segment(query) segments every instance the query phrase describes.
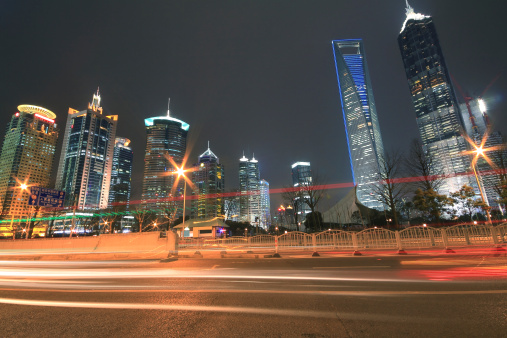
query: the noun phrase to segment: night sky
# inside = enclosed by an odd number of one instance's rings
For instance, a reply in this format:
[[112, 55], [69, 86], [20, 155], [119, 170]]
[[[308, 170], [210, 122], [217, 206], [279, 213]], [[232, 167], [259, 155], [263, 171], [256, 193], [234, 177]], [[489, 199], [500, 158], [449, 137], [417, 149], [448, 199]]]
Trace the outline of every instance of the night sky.
[[[145, 139], [144, 118], [167, 114], [167, 97], [171, 97], [171, 115], [190, 124], [190, 164], [196, 162], [199, 154], [205, 151], [209, 140], [213, 151], [225, 166], [227, 191], [238, 187], [238, 161], [244, 150], [247, 157], [254, 155], [260, 161], [261, 177], [270, 182], [272, 189], [291, 184], [291, 163], [308, 160], [325, 183], [344, 183], [352, 180], [331, 44], [332, 39], [363, 38], [385, 148], [406, 151], [411, 140], [419, 136], [397, 40], [405, 15], [405, 0], [304, 1], [294, 0], [168, 1], [39, 1], [5, 0], [0, 2], [0, 93], [1, 127], [7, 123], [19, 104], [35, 104], [49, 109], [57, 114], [57, 123], [63, 128], [69, 107], [84, 110], [99, 85], [105, 113], [119, 115], [117, 136], [130, 137], [134, 153], [133, 198], [139, 200], [141, 192]], [[433, 16], [449, 70], [465, 89], [478, 96], [499, 73], [503, 74], [484, 96], [496, 128], [506, 134], [507, 53], [505, 16], [507, 4], [499, 0], [410, 0], [416, 12]], [[345, 194], [345, 190], [332, 190], [324, 202], [321, 211]], [[272, 208], [280, 202], [279, 196], [272, 195]], [[60, 155], [59, 149], [55, 158], [55, 173]]]

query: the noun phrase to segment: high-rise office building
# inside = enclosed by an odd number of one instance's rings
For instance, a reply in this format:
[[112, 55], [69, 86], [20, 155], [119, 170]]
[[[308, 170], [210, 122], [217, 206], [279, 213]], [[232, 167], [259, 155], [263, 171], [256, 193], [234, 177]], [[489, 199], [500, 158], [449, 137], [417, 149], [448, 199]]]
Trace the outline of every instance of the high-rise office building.
[[109, 193], [109, 206], [122, 209], [127, 209], [130, 201], [132, 168], [133, 158], [133, 152], [130, 146], [130, 140], [122, 137], [116, 137], [113, 156], [113, 160]]
[[467, 149], [466, 140], [461, 135], [462, 121], [451, 81], [432, 17], [415, 12], [407, 1], [406, 18], [398, 38], [398, 42], [402, 57], [422, 142], [424, 149], [436, 165], [434, 174], [442, 174], [450, 176], [444, 182], [440, 190], [441, 193], [447, 193], [459, 190], [463, 184], [471, 184], [467, 176], [456, 176], [456, 174], [464, 173], [470, 169], [470, 158], [461, 154]]
[[31, 105], [20, 105], [8, 124], [0, 157], [0, 205], [2, 217], [11, 217], [18, 218], [23, 215], [27, 215], [29, 191], [23, 191], [19, 188], [21, 183], [49, 188], [50, 180], [58, 134], [55, 122], [56, 114], [44, 108]]
[[263, 179], [259, 180], [260, 206], [260, 211], [259, 226], [265, 229], [269, 228], [271, 225], [270, 201], [269, 182]]
[[108, 205], [110, 184], [118, 115], [105, 115], [101, 106], [101, 97], [98, 89], [85, 111], [79, 111], [69, 107], [56, 183], [57, 189], [65, 191], [66, 195], [65, 205], [70, 206], [74, 205], [79, 209], [105, 209]]
[[176, 169], [173, 165], [182, 166], [186, 152], [187, 137], [189, 129], [189, 124], [180, 120], [170, 116], [169, 108], [166, 116], [153, 117], [145, 119], [145, 124], [147, 136], [145, 155], [143, 184], [142, 191], [142, 202], [145, 208], [150, 210], [169, 209], [177, 215], [183, 215], [183, 201], [174, 201], [174, 198], [183, 195], [183, 179], [180, 179], [178, 185], [174, 186], [177, 176], [175, 173]]
[[501, 177], [492, 170], [497, 169], [504, 169], [507, 165], [507, 150], [503, 148], [504, 139], [501, 133], [497, 131], [492, 131], [487, 113], [487, 109], [485, 101], [481, 99], [473, 99], [467, 98], [468, 102], [460, 104], [460, 108], [464, 124], [465, 130], [471, 141], [479, 147], [485, 138], [485, 142], [481, 146], [486, 149], [496, 149], [491, 151], [486, 152], [485, 155], [490, 159], [491, 163], [484, 159], [484, 157], [479, 157], [476, 165], [478, 171], [484, 173], [479, 176], [485, 197], [487, 199], [486, 203], [493, 207], [499, 207], [498, 201], [500, 197], [498, 193], [498, 189], [501, 184]]
[[339, 89], [351, 164], [353, 181], [357, 188], [358, 199], [366, 206], [377, 209], [383, 209], [382, 205], [372, 193], [372, 186], [378, 179], [378, 174], [380, 170], [380, 164], [384, 156], [384, 150], [370, 78], [365, 55], [364, 45], [362, 39], [352, 39], [348, 40], [336, 40], [332, 41]]
[[[313, 181], [310, 162], [296, 162], [291, 166], [292, 170], [292, 179], [294, 188], [313, 186]], [[308, 197], [308, 195], [304, 193], [305, 190], [306, 189], [302, 188], [303, 196], [296, 196], [297, 201], [293, 202], [297, 205], [297, 212], [298, 222], [303, 222], [305, 219], [307, 214], [311, 212], [310, 207], [305, 203], [304, 199]]]
[[194, 193], [197, 198], [192, 201], [193, 218], [210, 219], [224, 215], [224, 202], [223, 198], [225, 177], [224, 176], [224, 169], [223, 165], [219, 163], [219, 158], [210, 150], [208, 142], [208, 148], [204, 153], [200, 155], [192, 173], [192, 178], [194, 185]]
[[240, 196], [240, 220], [244, 222], [249, 222], [254, 225], [258, 225], [260, 220], [260, 193], [259, 189], [260, 175], [258, 162], [253, 155], [251, 161], [243, 155], [244, 156], [240, 159], [239, 168]]

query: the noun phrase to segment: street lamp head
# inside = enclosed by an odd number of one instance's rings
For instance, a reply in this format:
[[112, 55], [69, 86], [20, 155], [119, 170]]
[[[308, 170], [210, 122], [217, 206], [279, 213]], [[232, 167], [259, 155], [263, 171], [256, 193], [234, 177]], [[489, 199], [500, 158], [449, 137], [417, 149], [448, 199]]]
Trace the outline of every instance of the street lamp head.
[[179, 176], [185, 175], [183, 174], [187, 171], [183, 169], [183, 167], [179, 168], [178, 167], [176, 171], [178, 175]]
[[476, 154], [481, 156], [484, 155], [484, 151], [482, 146], [477, 148], [476, 147], [475, 153], [476, 151]]

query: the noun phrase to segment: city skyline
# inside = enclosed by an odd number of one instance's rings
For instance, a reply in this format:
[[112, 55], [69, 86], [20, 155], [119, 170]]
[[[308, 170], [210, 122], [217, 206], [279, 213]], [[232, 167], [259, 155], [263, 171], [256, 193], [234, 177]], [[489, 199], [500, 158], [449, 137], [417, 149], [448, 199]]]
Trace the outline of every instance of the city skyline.
[[[236, 8], [220, 2], [191, 10], [184, 5], [172, 9], [170, 26], [178, 24], [188, 33], [187, 39], [193, 43], [200, 34], [211, 35], [218, 47], [205, 41], [206, 59], [197, 58], [196, 49], [186, 40], [179, 40], [162, 22], [166, 7], [158, 8], [159, 15], [144, 7], [138, 18], [141, 22], [148, 13], [154, 16], [167, 41], [164, 45], [178, 46], [178, 52], [163, 53], [155, 52], [155, 46], [145, 41], [136, 49], [103, 38], [118, 35], [120, 31], [112, 30], [113, 22], [121, 29], [129, 31], [119, 17], [113, 17], [110, 26], [98, 20], [99, 27], [88, 30], [70, 26], [69, 33], [46, 34], [40, 41], [42, 50], [50, 46], [60, 48], [54, 36], [64, 37], [73, 32], [77, 43], [66, 49], [68, 58], [50, 60], [41, 53], [36, 64], [52, 70], [54, 76], [43, 88], [35, 83], [23, 83], [22, 91], [5, 88], [6, 99], [1, 102], [3, 112], [13, 113], [17, 105], [28, 102], [49, 108], [58, 115], [57, 123], [63, 127], [66, 107], [86, 100], [90, 90], [100, 85], [104, 94], [103, 104], [107, 113], [119, 114], [118, 133], [133, 140], [134, 157], [143, 158], [144, 144], [141, 120], [162, 111], [167, 97], [172, 96], [175, 115], [190, 123], [194, 129], [190, 132], [191, 146], [211, 139], [226, 168], [235, 168], [237, 153], [243, 150], [258, 152], [263, 166], [263, 175], [271, 184], [271, 188], [280, 188], [290, 184], [290, 176], [280, 169], [297, 160], [311, 161], [314, 168], [331, 183], [352, 182], [350, 168], [342, 165], [347, 153], [342, 120], [328, 123], [340, 110], [332, 57], [329, 47], [330, 40], [351, 37], [362, 38], [367, 45], [369, 66], [378, 110], [387, 149], [398, 146], [400, 137], [408, 142], [418, 134], [396, 39], [405, 16], [405, 2], [401, 0], [387, 4], [380, 4], [364, 1], [353, 4], [330, 2], [308, 5], [302, 2], [269, 4], [269, 15], [264, 3]], [[501, 31], [488, 28], [484, 18], [494, 22], [499, 13], [487, 3], [479, 7], [468, 1], [442, 3], [434, 1], [410, 1], [411, 5], [419, 12], [432, 16], [438, 29], [440, 40], [449, 68], [465, 89], [472, 92], [482, 90], [502, 69], [506, 53], [505, 48], [491, 42], [500, 41]], [[501, 113], [505, 106], [501, 93], [506, 91], [505, 77], [501, 77], [491, 88], [486, 96], [493, 123], [505, 131]], [[32, 18], [27, 27], [20, 27], [3, 38], [8, 48], [13, 46], [14, 39], [25, 44], [30, 42], [31, 24], [39, 22], [35, 14], [11, 4], [4, 10], [13, 14], [4, 24], [22, 13]], [[44, 76], [44, 69], [34, 70], [29, 56], [18, 56], [14, 62], [9, 55], [3, 55], [17, 73], [22, 69], [38, 77]], [[106, 53], [73, 57], [81, 42], [91, 39]], [[349, 16], [366, 15], [373, 23], [352, 27], [339, 22], [343, 12]], [[134, 163], [133, 198], [140, 199], [140, 187], [142, 180], [142, 160]], [[209, 34], [193, 30], [174, 16], [188, 14], [199, 27], [211, 28]], [[39, 25], [40, 32], [54, 32], [55, 28], [64, 27], [62, 20], [47, 10], [45, 20], [53, 18], [54, 26]], [[276, 35], [270, 39], [261, 39], [269, 32], [262, 26], [255, 31], [250, 30], [257, 21], [275, 24]], [[209, 17], [221, 17], [220, 10], [226, 14], [237, 13], [245, 22], [233, 22], [229, 19], [213, 21], [214, 25], [209, 26]], [[15, 89], [18, 80], [10, 70], [5, 70], [6, 82]], [[470, 49], [463, 46], [470, 38], [480, 42], [479, 48]], [[111, 57], [109, 52], [126, 49], [121, 58]], [[98, 13], [102, 17], [114, 9], [105, 5]], [[142, 67], [132, 67], [136, 62], [136, 52], [141, 60], [146, 60]], [[233, 175], [226, 185], [231, 188], [239, 186]], [[122, 10], [126, 17], [135, 10], [129, 5]], [[282, 19], [290, 19], [287, 28], [276, 25]], [[234, 23], [238, 32], [229, 32], [224, 28]], [[289, 36], [297, 36], [300, 43], [291, 45]], [[157, 30], [145, 24], [144, 34]], [[289, 91], [285, 81], [297, 84]], [[63, 5], [57, 12], [74, 10]], [[334, 192], [333, 200], [347, 192]], [[75, 19], [87, 17], [87, 9]], [[123, 79], [126, 70], [132, 80]], [[296, 132], [305, 129], [312, 132], [304, 134]], [[195, 146], [190, 157], [197, 156]], [[99, 29], [104, 34], [91, 34]], [[230, 148], [230, 138], [236, 139]], [[483, 51], [488, 50], [487, 60]]]

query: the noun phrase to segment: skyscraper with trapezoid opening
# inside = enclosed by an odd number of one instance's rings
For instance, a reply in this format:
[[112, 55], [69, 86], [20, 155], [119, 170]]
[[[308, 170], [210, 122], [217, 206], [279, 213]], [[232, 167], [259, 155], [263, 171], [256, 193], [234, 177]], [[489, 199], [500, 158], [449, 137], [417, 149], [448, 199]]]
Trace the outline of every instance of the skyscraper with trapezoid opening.
[[359, 201], [367, 207], [382, 210], [383, 206], [372, 192], [372, 186], [377, 181], [380, 168], [380, 162], [384, 157], [384, 150], [370, 78], [365, 56], [364, 45], [362, 39], [348, 39], [346, 40], [336, 40], [332, 41], [339, 90], [350, 159], [354, 185], [357, 185], [357, 196]]

